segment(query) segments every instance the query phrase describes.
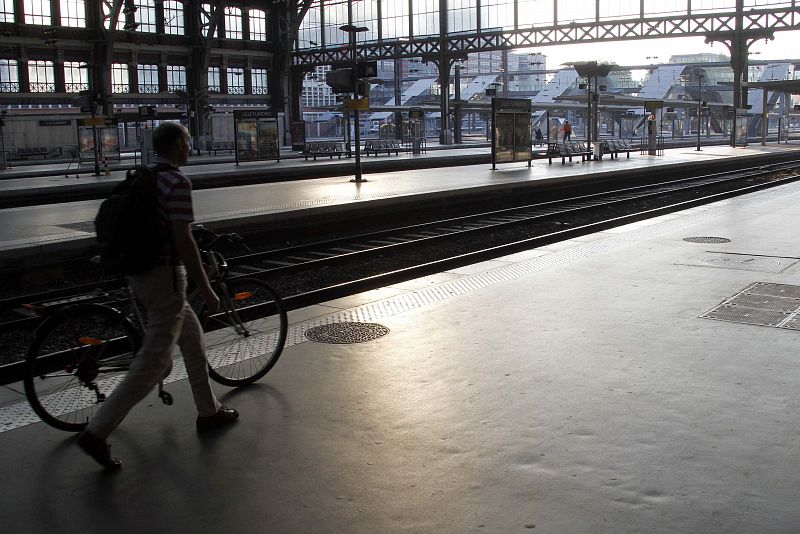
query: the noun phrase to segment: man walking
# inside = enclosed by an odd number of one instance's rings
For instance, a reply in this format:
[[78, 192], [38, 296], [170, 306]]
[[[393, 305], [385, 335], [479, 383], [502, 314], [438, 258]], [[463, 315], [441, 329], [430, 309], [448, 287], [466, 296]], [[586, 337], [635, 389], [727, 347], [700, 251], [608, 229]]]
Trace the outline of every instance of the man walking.
[[106, 440], [133, 407], [144, 398], [171, 369], [173, 347], [177, 342], [183, 356], [198, 415], [195, 425], [200, 432], [231, 423], [237, 419], [238, 411], [222, 406], [213, 393], [209, 382], [202, 329], [198, 319], [186, 300], [187, 271], [206, 301], [208, 313], [213, 314], [219, 309], [219, 299], [212, 289], [203, 267], [197, 245], [192, 235], [190, 226], [194, 219], [191, 192], [191, 182], [178, 168], [187, 163], [191, 147], [189, 132], [179, 124], [168, 122], [159, 126], [153, 133], [153, 146], [157, 155], [153, 162], [166, 169], [158, 173], [157, 190], [160, 213], [173, 235], [159, 257], [159, 264], [140, 274], [131, 276], [131, 285], [148, 318], [143, 344], [123, 381], [104, 403], [78, 439], [78, 445], [104, 467], [114, 470], [121, 468], [120, 460], [111, 456]]
[[568, 120], [565, 120], [563, 126], [564, 137], [564, 141], [571, 140], [572, 128], [572, 127]]

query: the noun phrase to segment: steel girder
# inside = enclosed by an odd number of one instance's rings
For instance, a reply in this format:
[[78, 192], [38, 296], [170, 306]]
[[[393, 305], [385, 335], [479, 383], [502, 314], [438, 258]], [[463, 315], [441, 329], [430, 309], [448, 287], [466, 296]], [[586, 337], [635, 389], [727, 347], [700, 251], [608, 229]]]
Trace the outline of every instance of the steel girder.
[[[419, 57], [440, 57], [444, 54], [484, 52], [508, 49], [549, 46], [564, 44], [690, 36], [704, 36], [715, 33], [735, 31], [737, 12], [733, 11], [722, 13], [686, 14], [682, 16], [636, 18], [625, 20], [601, 21], [503, 31], [453, 35], [444, 38], [433, 36], [406, 41], [386, 41], [360, 44], [358, 54], [361, 59], [385, 59]], [[746, 11], [743, 15], [743, 30], [784, 31], [800, 29], [800, 6]], [[298, 66], [312, 66], [351, 62], [347, 46], [337, 45], [330, 48], [305, 50], [294, 53], [294, 64]]]

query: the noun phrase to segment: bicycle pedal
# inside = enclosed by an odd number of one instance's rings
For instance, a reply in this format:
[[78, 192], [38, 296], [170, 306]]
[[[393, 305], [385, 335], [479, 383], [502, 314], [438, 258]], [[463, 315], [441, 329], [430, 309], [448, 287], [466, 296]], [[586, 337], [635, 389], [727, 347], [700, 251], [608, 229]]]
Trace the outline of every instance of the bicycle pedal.
[[168, 392], [163, 390], [159, 392], [159, 396], [164, 404], [170, 406], [168, 405], [173, 405], [174, 401], [173, 396]]

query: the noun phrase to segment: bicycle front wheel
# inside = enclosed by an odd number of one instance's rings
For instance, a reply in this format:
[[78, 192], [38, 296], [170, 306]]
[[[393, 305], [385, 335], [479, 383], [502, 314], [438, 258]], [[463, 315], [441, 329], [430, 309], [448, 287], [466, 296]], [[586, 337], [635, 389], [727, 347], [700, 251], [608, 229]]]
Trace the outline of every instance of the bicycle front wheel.
[[26, 396], [35, 413], [47, 424], [65, 431], [81, 431], [105, 399], [120, 383], [140, 345], [140, 335], [121, 312], [100, 304], [87, 304], [81, 306], [64, 308], [46, 319], [37, 330], [27, 355], [24, 382]]
[[253, 278], [242, 278], [220, 285], [219, 290], [222, 310], [217, 314], [206, 319], [204, 326], [206, 333], [207, 357], [209, 365], [209, 374], [212, 379], [226, 386], [239, 386], [251, 383], [263, 377], [277, 362], [285, 345], [288, 327], [288, 317], [282, 301], [276, 292], [266, 282]]

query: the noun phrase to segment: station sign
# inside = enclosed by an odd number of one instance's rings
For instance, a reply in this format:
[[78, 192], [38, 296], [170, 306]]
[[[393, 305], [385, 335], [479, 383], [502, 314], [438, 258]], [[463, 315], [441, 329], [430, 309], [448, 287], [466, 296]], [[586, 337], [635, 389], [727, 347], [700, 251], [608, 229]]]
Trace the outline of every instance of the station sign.
[[72, 119], [53, 119], [51, 120], [39, 120], [37, 124], [41, 127], [60, 126], [68, 126], [72, 125]]
[[518, 112], [530, 112], [531, 108], [531, 100], [524, 98], [492, 98], [492, 109], [496, 112], [509, 112], [513, 113]]
[[359, 98], [357, 99], [349, 99], [346, 103], [347, 109], [352, 110], [363, 111], [367, 111], [369, 108], [369, 98]]
[[88, 118], [84, 118], [78, 119], [78, 126], [97, 126], [101, 127], [106, 126], [116, 126], [118, 123], [118, 119], [114, 118], [102, 117], [92, 117]]
[[654, 111], [660, 109], [664, 107], [664, 102], [661, 100], [644, 100], [644, 108], [648, 111]]
[[420, 120], [424, 118], [424, 110], [421, 108], [410, 108], [409, 111], [409, 118], [417, 120]]

